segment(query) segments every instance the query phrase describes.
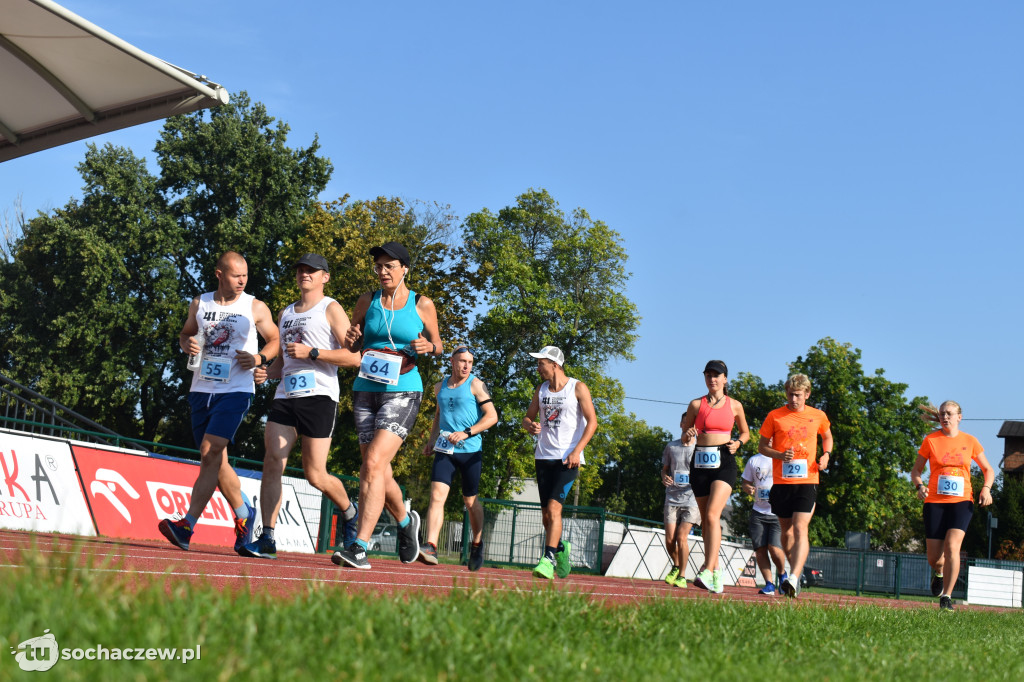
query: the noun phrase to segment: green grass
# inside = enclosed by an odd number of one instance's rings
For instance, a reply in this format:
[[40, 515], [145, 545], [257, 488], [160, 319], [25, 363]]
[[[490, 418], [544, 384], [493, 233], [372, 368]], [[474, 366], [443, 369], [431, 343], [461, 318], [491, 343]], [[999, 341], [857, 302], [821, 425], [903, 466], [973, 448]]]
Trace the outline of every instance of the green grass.
[[[113, 679], [226, 680], [350, 679], [355, 680], [670, 680], [1019, 680], [1024, 678], [1024, 658], [1019, 654], [1024, 618], [1021, 613], [970, 612], [940, 613], [935, 609], [839, 608], [778, 600], [752, 605], [719, 600], [658, 599], [631, 605], [601, 605], [554, 588], [539, 592], [455, 591], [446, 596], [348, 594], [334, 586], [312, 585], [303, 596], [283, 600], [170, 583], [130, 587], [120, 574], [56, 564], [36, 554], [29, 568], [0, 568], [4, 588], [0, 604], [6, 646], [0, 652], [0, 679], [105, 680]], [[188, 663], [59, 661], [49, 673], [22, 673], [9, 650], [23, 640], [43, 634], [45, 628], [54, 634], [60, 647], [201, 647], [202, 659]]]

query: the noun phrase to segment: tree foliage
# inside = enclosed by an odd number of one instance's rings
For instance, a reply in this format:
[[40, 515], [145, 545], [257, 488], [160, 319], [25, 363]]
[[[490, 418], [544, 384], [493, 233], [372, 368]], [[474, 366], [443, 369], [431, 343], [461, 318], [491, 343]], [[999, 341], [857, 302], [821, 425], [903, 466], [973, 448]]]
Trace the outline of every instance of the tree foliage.
[[661, 480], [662, 459], [665, 446], [672, 440], [672, 434], [659, 427], [653, 427], [631, 415], [616, 414], [610, 416], [605, 433], [612, 434], [608, 458], [600, 468], [600, 484], [590, 503], [603, 507], [610, 512], [654, 520], [661, 519], [665, 500], [665, 488]]
[[0, 346], [5, 370], [42, 393], [126, 435], [152, 439], [173, 400], [165, 379], [173, 359], [166, 344], [174, 333], [180, 304], [175, 258], [185, 242], [156, 188], [157, 179], [148, 172], [143, 161], [129, 150], [107, 144], [101, 150], [91, 144], [79, 169], [85, 185], [82, 201], [71, 200], [64, 207], [28, 221], [20, 238], [10, 248], [10, 259], [0, 265], [0, 326], [4, 331]]
[[[595, 221], [580, 207], [567, 216], [547, 191], [531, 189], [518, 197], [515, 204], [494, 213], [486, 209], [468, 216], [464, 224], [466, 247], [481, 271], [487, 274], [488, 309], [477, 320], [469, 336], [477, 350], [480, 373], [490, 387], [501, 419], [484, 444], [485, 461], [481, 495], [507, 497], [521, 479], [533, 476], [533, 442], [519, 426], [537, 384], [536, 361], [527, 354], [547, 344], [559, 346], [566, 354], [566, 372], [589, 385], [600, 420], [622, 412], [622, 385], [604, 374], [605, 363], [612, 358], [631, 359], [639, 320], [635, 305], [625, 295], [627, 256], [619, 234], [600, 221]], [[598, 468], [607, 459], [610, 440], [601, 428], [586, 455], [590, 466], [582, 468], [580, 490], [583, 501], [597, 486]]]
[[[906, 398], [907, 385], [888, 380], [880, 368], [871, 376], [865, 374], [860, 362], [861, 350], [825, 337], [790, 364], [790, 373], [806, 373], [813, 383], [809, 404], [823, 410], [829, 418], [835, 442], [828, 473], [821, 475], [814, 520], [810, 530], [812, 543], [824, 546], [843, 546], [846, 531], [864, 531], [870, 533], [873, 547], [888, 550], [907, 550], [923, 536], [921, 509], [907, 476], [915, 461], [920, 443], [931, 428], [918, 418], [918, 405], [928, 401], [923, 397]], [[730, 394], [743, 402], [752, 434], [752, 443], [756, 443], [758, 431], [769, 411], [786, 403], [782, 380], [767, 386], [756, 376], [740, 374], [736, 382], [730, 382]]]

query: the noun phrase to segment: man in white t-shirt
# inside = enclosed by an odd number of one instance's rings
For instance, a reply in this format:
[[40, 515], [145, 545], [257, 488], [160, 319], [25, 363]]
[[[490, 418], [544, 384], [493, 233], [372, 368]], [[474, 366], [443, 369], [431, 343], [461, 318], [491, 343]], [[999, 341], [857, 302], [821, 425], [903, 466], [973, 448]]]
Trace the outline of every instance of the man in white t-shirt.
[[535, 576], [550, 580], [556, 572], [561, 579], [567, 577], [571, 569], [570, 557], [571, 543], [561, 541], [562, 527], [562, 508], [584, 462], [584, 448], [597, 430], [597, 418], [589, 389], [584, 383], [567, 376], [563, 368], [565, 356], [558, 347], [546, 346], [538, 352], [529, 354], [538, 360], [538, 372], [544, 381], [536, 390], [521, 425], [532, 435], [536, 436], [535, 457], [536, 473], [545, 530], [545, 546], [543, 555], [533, 572]]
[[775, 563], [778, 585], [786, 580], [785, 559], [781, 541], [781, 529], [777, 516], [772, 512], [769, 497], [773, 482], [773, 459], [760, 454], [755, 454], [749, 458], [742, 475], [741, 488], [743, 492], [753, 496], [754, 504], [749, 521], [749, 529], [757, 563], [766, 584], [758, 593], [763, 595], [772, 596], [776, 595], [776, 586], [772, 579], [771, 564]]

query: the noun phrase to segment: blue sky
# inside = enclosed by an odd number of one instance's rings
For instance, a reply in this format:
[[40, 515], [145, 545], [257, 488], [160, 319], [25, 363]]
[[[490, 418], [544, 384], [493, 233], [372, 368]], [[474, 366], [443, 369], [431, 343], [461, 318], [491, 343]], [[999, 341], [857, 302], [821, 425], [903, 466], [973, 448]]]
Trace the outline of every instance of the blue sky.
[[[685, 402], [705, 390], [700, 372], [711, 357], [772, 382], [785, 376], [788, 363], [826, 335], [862, 348], [865, 369], [910, 385], [909, 394], [962, 402], [965, 430], [980, 437], [994, 466], [1001, 458], [1000, 418], [1024, 419], [1019, 282], [1024, 212], [1024, 97], [1022, 87], [1024, 4], [1005, 1], [978, 3], [930, 2], [637, 2], [329, 2], [64, 0], [63, 5], [151, 54], [211, 78], [233, 92], [244, 89], [290, 126], [293, 147], [318, 137], [336, 169], [323, 199], [391, 195], [450, 204], [460, 217], [485, 207], [498, 210], [529, 187], [546, 187], [568, 212], [579, 205], [620, 232], [630, 256], [630, 294], [643, 316], [635, 362], [611, 365], [630, 397]], [[60, 206], [81, 192], [77, 171], [86, 145], [81, 142], [0, 164], [0, 212], [12, 210], [18, 196], [27, 214]], [[160, 122], [93, 139], [131, 148], [151, 161]], [[627, 400], [628, 410], [677, 434], [680, 406]]]

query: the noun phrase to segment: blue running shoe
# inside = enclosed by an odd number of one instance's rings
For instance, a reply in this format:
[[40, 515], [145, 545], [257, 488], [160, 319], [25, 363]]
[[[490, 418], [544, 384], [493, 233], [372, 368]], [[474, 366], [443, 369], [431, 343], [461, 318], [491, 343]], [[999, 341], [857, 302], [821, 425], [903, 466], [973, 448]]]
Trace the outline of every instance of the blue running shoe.
[[265, 535], [261, 535], [255, 542], [249, 543], [242, 546], [237, 552], [242, 556], [256, 558], [273, 559], [277, 559], [276, 548], [276, 542]]
[[350, 503], [353, 510], [355, 510], [355, 516], [348, 521], [344, 521], [343, 528], [343, 538], [342, 547], [348, 547], [357, 540], [359, 514], [357, 502], [351, 501]]
[[158, 526], [161, 533], [173, 544], [183, 550], [188, 551], [193, 530], [184, 518], [177, 520], [163, 519]]
[[762, 589], [757, 592], [761, 595], [771, 596], [775, 596], [776, 590], [774, 584], [769, 581]]
[[247, 545], [252, 543], [255, 538], [253, 536], [256, 517], [256, 507], [249, 505], [246, 518], [235, 518], [235, 529], [236, 539], [234, 545], [234, 551], [242, 556], [242, 549]]

